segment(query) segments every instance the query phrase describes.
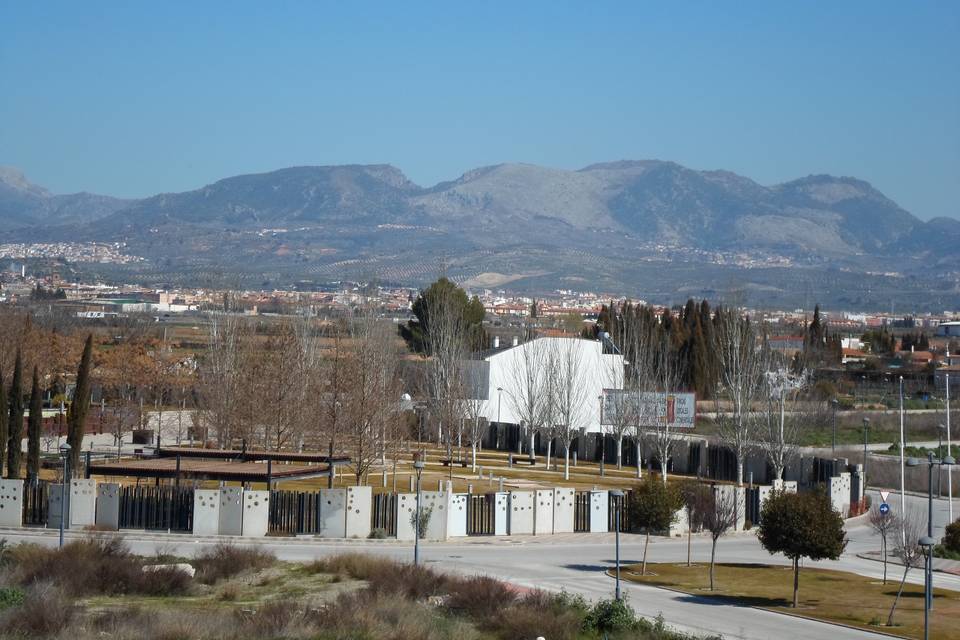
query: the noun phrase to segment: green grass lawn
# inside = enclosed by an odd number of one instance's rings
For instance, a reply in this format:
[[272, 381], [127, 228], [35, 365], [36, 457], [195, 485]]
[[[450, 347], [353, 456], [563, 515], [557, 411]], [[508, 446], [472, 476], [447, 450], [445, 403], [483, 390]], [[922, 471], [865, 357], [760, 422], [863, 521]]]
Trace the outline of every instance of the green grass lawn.
[[[685, 564], [664, 563], [648, 564], [646, 576], [640, 576], [640, 565], [631, 565], [621, 574], [624, 579], [649, 585], [667, 587], [694, 595], [727, 599], [733, 603], [772, 610], [920, 639], [923, 634], [923, 587], [906, 583], [894, 619], [895, 626], [887, 627], [885, 623], [899, 586], [899, 576], [883, 585], [881, 581], [840, 571], [808, 568], [800, 570], [799, 607], [792, 609], [792, 567], [757, 564], [716, 564], [715, 591], [709, 591], [709, 564], [701, 563], [688, 568]], [[935, 588], [930, 637], [942, 639], [960, 639], [960, 593]], [[921, 569], [912, 569], [913, 576], [921, 575]]]

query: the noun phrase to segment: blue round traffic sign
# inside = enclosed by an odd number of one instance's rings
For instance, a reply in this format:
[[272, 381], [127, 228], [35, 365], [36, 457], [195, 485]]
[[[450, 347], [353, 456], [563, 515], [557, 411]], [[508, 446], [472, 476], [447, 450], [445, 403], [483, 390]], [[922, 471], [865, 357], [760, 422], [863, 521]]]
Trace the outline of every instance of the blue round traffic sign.
[[879, 507], [879, 512], [880, 514], [885, 515], [889, 513], [890, 512], [890, 508], [889, 504], [885, 503], [881, 503]]

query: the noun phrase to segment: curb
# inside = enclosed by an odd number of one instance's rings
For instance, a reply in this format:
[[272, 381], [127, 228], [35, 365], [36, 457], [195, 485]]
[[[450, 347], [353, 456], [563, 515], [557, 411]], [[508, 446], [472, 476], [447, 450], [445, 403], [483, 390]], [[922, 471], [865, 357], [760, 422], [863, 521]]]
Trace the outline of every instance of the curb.
[[[731, 601], [731, 606], [738, 606], [772, 613], [853, 630], [861, 632], [871, 633], [901, 640], [914, 640], [910, 637], [895, 634], [891, 632], [871, 629], [839, 622], [821, 619], [786, 611], [759, 606], [738, 604]], [[664, 590], [688, 596], [696, 596], [699, 595], [668, 586], [648, 584], [631, 580], [624, 580], [620, 580], [630, 583]], [[719, 600], [734, 600], [733, 596], [713, 595], [704, 595], [701, 597]], [[609, 578], [614, 578], [608, 569], [605, 573]]]

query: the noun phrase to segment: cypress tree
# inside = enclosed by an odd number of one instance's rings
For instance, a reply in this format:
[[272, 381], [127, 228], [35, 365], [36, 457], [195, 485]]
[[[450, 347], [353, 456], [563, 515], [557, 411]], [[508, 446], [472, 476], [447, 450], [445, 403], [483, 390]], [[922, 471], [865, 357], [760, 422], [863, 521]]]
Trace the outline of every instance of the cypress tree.
[[9, 393], [9, 416], [7, 446], [7, 478], [20, 478], [21, 453], [23, 430], [24, 409], [22, 375], [22, 357], [19, 347], [16, 354], [14, 370]]
[[86, 340], [78, 370], [74, 395], [67, 416], [67, 439], [71, 448], [70, 455], [70, 463], [73, 474], [78, 475], [80, 455], [87, 416], [89, 409], [91, 388], [90, 375], [92, 356], [92, 334], [89, 334]]
[[34, 366], [33, 371], [31, 392], [29, 404], [28, 436], [27, 471], [28, 482], [36, 483], [39, 477], [40, 461], [40, 443], [42, 420], [42, 393], [40, 387], [37, 367]]
[[5, 460], [6, 445], [8, 436], [8, 417], [7, 396], [4, 385], [2, 369], [0, 372], [0, 476], [2, 476], [3, 467]]

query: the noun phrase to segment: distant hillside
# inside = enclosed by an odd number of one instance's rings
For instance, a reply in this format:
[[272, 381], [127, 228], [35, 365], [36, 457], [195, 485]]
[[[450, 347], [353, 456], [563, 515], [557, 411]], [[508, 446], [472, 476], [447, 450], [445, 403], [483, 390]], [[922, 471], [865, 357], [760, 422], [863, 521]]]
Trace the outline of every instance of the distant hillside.
[[[862, 180], [817, 174], [770, 187], [727, 171], [696, 171], [671, 162], [648, 160], [603, 163], [572, 171], [522, 164], [505, 164], [475, 169], [454, 180], [424, 188], [409, 181], [400, 170], [388, 165], [297, 167], [228, 178], [196, 190], [128, 201], [87, 194], [53, 196], [9, 168], [0, 172], [0, 239], [66, 238], [125, 242], [133, 253], [148, 259], [126, 275], [152, 281], [195, 282], [225, 272], [261, 285], [367, 276], [414, 285], [430, 279], [441, 269], [465, 281], [532, 289], [567, 287], [643, 293], [672, 286], [675, 293], [697, 291], [704, 295], [738, 286], [751, 290], [758, 299], [785, 299], [816, 286], [834, 288], [837, 298], [862, 307], [877, 296], [920, 296], [925, 290], [947, 292], [930, 298], [938, 305], [958, 292], [960, 221], [943, 218], [924, 223]], [[889, 274], [875, 283], [862, 274]]]
[[29, 182], [20, 170], [10, 167], [0, 167], [0, 226], [7, 229], [25, 226], [49, 226], [90, 222], [107, 216], [112, 213], [130, 205], [132, 201], [87, 193], [81, 193], [65, 195], [52, 195], [45, 189]]

